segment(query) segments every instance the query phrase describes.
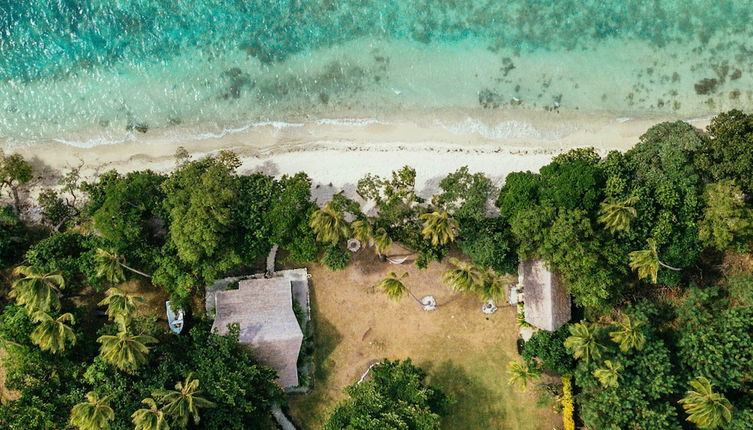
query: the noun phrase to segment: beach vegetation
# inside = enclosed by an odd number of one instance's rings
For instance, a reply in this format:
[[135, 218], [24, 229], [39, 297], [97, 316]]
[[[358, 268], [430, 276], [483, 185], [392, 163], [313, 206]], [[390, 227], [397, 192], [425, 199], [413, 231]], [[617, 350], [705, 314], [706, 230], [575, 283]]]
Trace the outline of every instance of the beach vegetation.
[[5, 155], [0, 153], [0, 189], [7, 188], [8, 192], [12, 198], [13, 202], [13, 208], [16, 214], [20, 214], [21, 206], [20, 189], [29, 184], [33, 177], [33, 169], [30, 163], [19, 154], [15, 153], [10, 155]]

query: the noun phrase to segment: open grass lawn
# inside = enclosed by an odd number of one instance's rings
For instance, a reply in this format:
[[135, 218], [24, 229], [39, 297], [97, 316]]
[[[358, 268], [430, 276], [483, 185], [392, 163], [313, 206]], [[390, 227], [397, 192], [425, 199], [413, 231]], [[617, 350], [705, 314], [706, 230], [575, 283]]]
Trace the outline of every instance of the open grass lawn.
[[[307, 430], [320, 428], [328, 412], [343, 395], [342, 389], [359, 378], [371, 363], [383, 358], [398, 359], [410, 358], [429, 373], [431, 383], [436, 384], [455, 399], [454, 405], [442, 424], [443, 429], [473, 430], [492, 429], [531, 430], [561, 428], [562, 420], [548, 407], [537, 407], [533, 388], [522, 394], [507, 384], [506, 363], [518, 357], [516, 350], [517, 327], [514, 308], [502, 306], [495, 315], [483, 315], [478, 297], [455, 294], [440, 279], [447, 266], [433, 262], [427, 270], [417, 270], [410, 260], [400, 265], [379, 262], [370, 250], [361, 250], [345, 270], [333, 273], [318, 265], [311, 266], [312, 303], [317, 347], [315, 358], [317, 365], [313, 391], [308, 395], [290, 398], [290, 415]], [[375, 291], [374, 286], [390, 271], [410, 273], [405, 283], [419, 297], [430, 294], [435, 296], [440, 307], [432, 312], [425, 312], [408, 296], [398, 303], [391, 302], [381, 291]]]

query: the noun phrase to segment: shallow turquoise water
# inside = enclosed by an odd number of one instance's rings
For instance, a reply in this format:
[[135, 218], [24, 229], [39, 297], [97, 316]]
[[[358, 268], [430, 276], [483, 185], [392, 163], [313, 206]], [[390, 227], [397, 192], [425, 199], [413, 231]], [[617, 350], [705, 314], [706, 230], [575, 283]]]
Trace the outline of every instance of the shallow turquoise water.
[[197, 124], [225, 125], [304, 116], [327, 117], [332, 115], [379, 116], [403, 110], [460, 109], [511, 109], [554, 110], [560, 108], [625, 116], [649, 114], [704, 115], [732, 107], [750, 108], [753, 103], [753, 12], [746, 1], [700, 0], [672, 1], [526, 0], [274, 0], [0, 0], [0, 137], [16, 140], [52, 138], [91, 129], [113, 137], [135, 130]]

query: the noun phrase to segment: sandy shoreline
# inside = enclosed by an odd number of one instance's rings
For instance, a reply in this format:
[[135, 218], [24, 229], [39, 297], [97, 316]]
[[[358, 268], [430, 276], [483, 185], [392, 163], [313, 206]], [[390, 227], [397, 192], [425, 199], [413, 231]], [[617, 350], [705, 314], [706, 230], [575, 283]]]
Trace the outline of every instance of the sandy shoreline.
[[[627, 119], [573, 112], [482, 111], [412, 113], [399, 117], [374, 119], [350, 117], [340, 114], [339, 119], [309, 119], [265, 123], [219, 134], [200, 137], [182, 129], [156, 130], [135, 134], [131, 141], [84, 148], [58, 142], [40, 143], [12, 148], [4, 144], [6, 153], [15, 150], [31, 161], [38, 175], [31, 193], [32, 200], [39, 188], [53, 185], [58, 175], [82, 164], [81, 177], [89, 179], [112, 168], [120, 172], [148, 169], [168, 173], [175, 165], [174, 155], [179, 146], [185, 147], [194, 159], [225, 149], [235, 151], [242, 160], [241, 175], [259, 170], [276, 176], [306, 171], [314, 182], [315, 194], [320, 201], [333, 192], [343, 189], [351, 195], [357, 180], [368, 173], [384, 175], [407, 164], [417, 169], [417, 189], [428, 196], [440, 179], [465, 164], [471, 171], [484, 173], [499, 184], [510, 171], [535, 170], [548, 163], [552, 157], [571, 148], [592, 146], [604, 154], [611, 150], [626, 150], [633, 146], [644, 131], [664, 118]], [[697, 127], [705, 129], [708, 119], [689, 120]]]

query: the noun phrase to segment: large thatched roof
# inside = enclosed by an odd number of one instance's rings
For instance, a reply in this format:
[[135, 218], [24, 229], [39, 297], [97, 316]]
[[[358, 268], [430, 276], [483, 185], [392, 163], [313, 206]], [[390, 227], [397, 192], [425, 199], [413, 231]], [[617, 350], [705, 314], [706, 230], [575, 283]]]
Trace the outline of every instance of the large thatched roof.
[[303, 334], [292, 308], [293, 295], [291, 289], [291, 280], [283, 278], [273, 278], [269, 279], [252, 279], [240, 281], [238, 290], [220, 291], [215, 294], [216, 316], [212, 329], [216, 329], [221, 334], [227, 333], [229, 324], [240, 324], [240, 342], [250, 346], [259, 362], [275, 369], [279, 375], [278, 384], [284, 388], [298, 386], [297, 362], [303, 338]]
[[519, 277], [519, 284], [523, 286], [525, 321], [543, 330], [555, 331], [571, 319], [571, 306], [569, 294], [557, 275], [550, 272], [541, 260], [526, 260], [520, 262], [518, 271]]

